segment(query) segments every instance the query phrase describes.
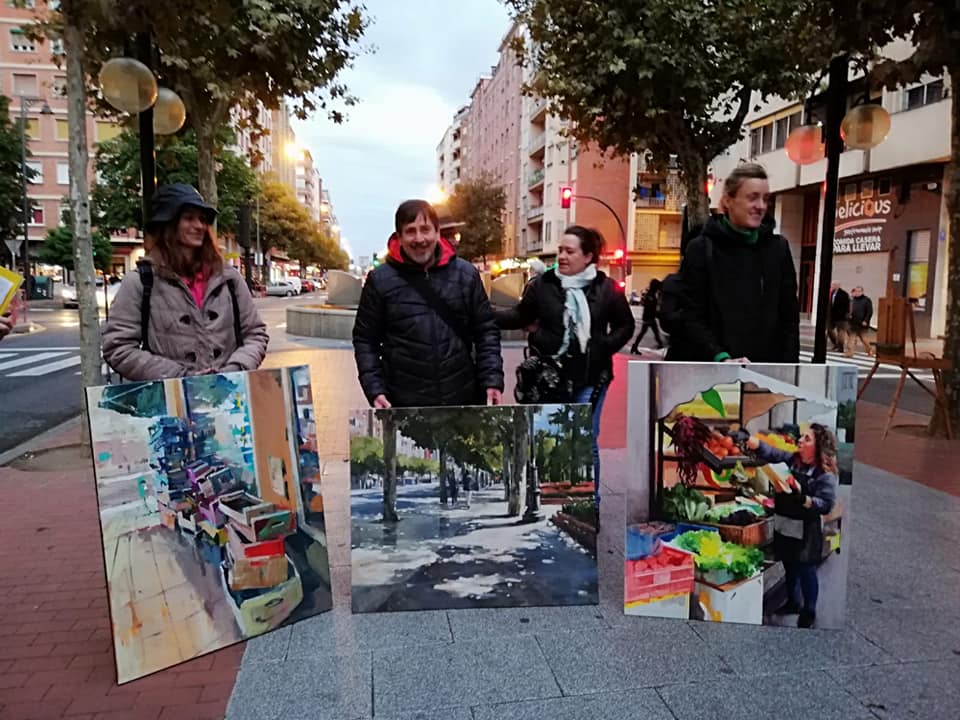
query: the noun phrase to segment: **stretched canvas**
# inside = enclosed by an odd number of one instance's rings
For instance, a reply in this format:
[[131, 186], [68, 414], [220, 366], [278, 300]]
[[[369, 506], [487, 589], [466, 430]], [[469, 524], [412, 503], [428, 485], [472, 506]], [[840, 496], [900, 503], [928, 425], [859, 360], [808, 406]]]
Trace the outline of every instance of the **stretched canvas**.
[[844, 627], [849, 556], [845, 542], [849, 530], [857, 379], [855, 367], [844, 365], [770, 365], [643, 363], [629, 364], [628, 440], [632, 473], [628, 478], [624, 573], [624, 608], [626, 614], [722, 622], [826, 628]]
[[367, 612], [459, 608], [594, 604], [598, 603], [595, 516], [590, 409], [588, 405], [547, 405], [358, 410], [350, 414], [352, 569], [353, 612]]
[[88, 388], [87, 398], [118, 680], [121, 684], [332, 608], [332, 600], [312, 394], [307, 366]]

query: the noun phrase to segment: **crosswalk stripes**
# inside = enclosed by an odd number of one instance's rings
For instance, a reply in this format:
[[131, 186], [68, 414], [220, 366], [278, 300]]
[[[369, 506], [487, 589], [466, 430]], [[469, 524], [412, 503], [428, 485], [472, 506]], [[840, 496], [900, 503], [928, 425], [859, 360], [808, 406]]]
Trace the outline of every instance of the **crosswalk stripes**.
[[37, 377], [52, 374], [80, 365], [81, 360], [79, 354], [66, 349], [30, 348], [30, 349], [0, 351], [0, 377]]
[[[873, 366], [875, 361], [873, 357], [859, 352], [852, 357], [846, 357], [843, 353], [827, 352], [827, 362], [842, 364], [851, 364], [857, 366], [859, 377], [866, 377]], [[902, 370], [895, 365], [881, 363], [872, 379], [899, 379]], [[912, 371], [918, 379], [933, 381], [933, 374], [928, 371]], [[812, 360], [813, 352], [808, 350], [800, 350], [800, 362], [808, 362]]]

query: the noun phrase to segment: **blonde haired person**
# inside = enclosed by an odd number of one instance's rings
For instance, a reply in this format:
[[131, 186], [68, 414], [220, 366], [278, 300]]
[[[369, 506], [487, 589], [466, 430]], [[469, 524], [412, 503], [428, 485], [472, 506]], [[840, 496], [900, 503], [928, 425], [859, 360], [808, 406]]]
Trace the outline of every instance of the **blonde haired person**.
[[212, 225], [217, 213], [191, 185], [177, 183], [160, 187], [154, 195], [145, 240], [148, 253], [135, 272], [126, 274], [110, 311], [110, 316], [103, 333], [103, 355], [106, 362], [126, 380], [143, 381], [191, 375], [256, 369], [263, 361], [269, 339], [265, 323], [261, 319], [244, 280], [236, 269], [223, 264]]

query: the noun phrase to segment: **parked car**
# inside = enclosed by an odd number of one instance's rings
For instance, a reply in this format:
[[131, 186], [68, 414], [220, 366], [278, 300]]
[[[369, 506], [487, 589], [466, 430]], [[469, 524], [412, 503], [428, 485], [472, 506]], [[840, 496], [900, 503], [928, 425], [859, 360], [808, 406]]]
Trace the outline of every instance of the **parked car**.
[[312, 293], [316, 291], [317, 287], [313, 281], [309, 279], [304, 279], [302, 282], [302, 293]]
[[283, 278], [283, 281], [290, 283], [295, 289], [297, 294], [301, 294], [303, 291], [302, 282], [300, 277], [289, 277]]
[[640, 293], [635, 290], [631, 292], [629, 298], [629, 304], [636, 306], [640, 305], [642, 300]]
[[[96, 277], [96, 300], [98, 308], [103, 309], [108, 305], [112, 303], [120, 287], [120, 283], [107, 284], [106, 298], [104, 294], [104, 281], [103, 277]], [[77, 291], [75, 285], [63, 285], [59, 291], [62, 304], [64, 308], [78, 308], [78, 304]]]
[[266, 296], [281, 296], [292, 297], [299, 294], [298, 288], [287, 280], [271, 281], [266, 285]]

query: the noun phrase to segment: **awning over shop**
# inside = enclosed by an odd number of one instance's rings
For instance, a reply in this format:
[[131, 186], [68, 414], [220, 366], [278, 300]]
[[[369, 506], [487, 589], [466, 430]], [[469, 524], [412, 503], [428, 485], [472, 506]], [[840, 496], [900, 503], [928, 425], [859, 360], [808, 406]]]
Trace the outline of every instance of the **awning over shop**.
[[799, 400], [821, 406], [825, 412], [837, 408], [837, 403], [823, 397], [822, 393], [813, 392], [733, 363], [692, 365], [676, 364], [664, 364], [657, 367], [659, 401], [658, 407], [670, 410], [662, 417], [669, 417], [677, 406], [691, 402], [701, 393], [719, 385], [731, 385], [738, 382], [743, 384], [745, 392], [742, 399], [741, 416], [745, 422], [769, 412], [774, 407], [785, 402]]

